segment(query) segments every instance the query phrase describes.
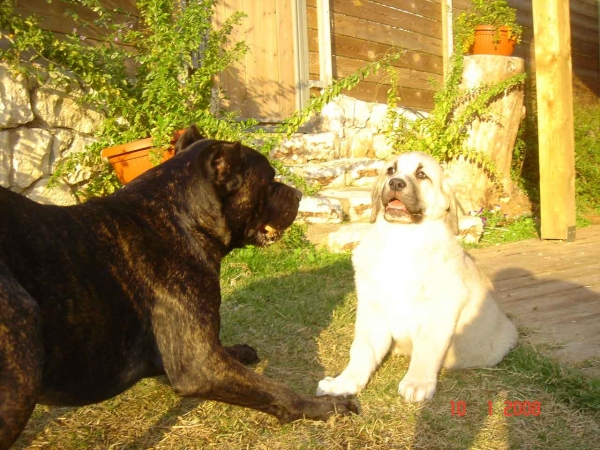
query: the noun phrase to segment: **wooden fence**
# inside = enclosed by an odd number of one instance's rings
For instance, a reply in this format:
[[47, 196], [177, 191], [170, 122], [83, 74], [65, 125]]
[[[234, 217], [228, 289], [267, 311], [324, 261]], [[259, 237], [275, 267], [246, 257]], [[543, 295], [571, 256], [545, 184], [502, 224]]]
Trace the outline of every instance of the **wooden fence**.
[[[429, 111], [433, 106], [433, 97], [436, 87], [431, 81], [441, 83], [443, 79], [445, 41], [443, 37], [442, 0], [329, 0], [329, 22], [318, 22], [317, 0], [222, 0], [217, 6], [215, 20], [217, 25], [235, 11], [244, 11], [247, 15], [241, 28], [235, 31], [234, 38], [246, 40], [251, 50], [244, 60], [235, 64], [217, 80], [217, 86], [228, 94], [222, 103], [227, 109], [237, 111], [244, 117], [253, 117], [266, 122], [276, 122], [288, 116], [299, 107], [299, 91], [317, 85], [320, 78], [318, 23], [330, 27], [331, 58], [331, 74], [333, 78], [340, 78], [389, 52], [406, 51], [396, 65], [399, 72], [399, 91], [403, 106]], [[570, 0], [573, 83], [575, 95], [597, 97], [600, 93], [600, 60], [598, 0]], [[17, 10], [24, 15], [34, 13], [42, 18], [41, 26], [59, 33], [70, 33], [76, 25], [63, 15], [66, 9], [77, 9], [58, 0], [49, 3], [45, 0], [17, 0]], [[533, 33], [532, 0], [508, 0], [509, 4], [518, 10], [518, 19], [524, 28], [523, 43], [516, 49], [516, 55], [524, 58], [532, 83], [535, 87], [535, 67]], [[348, 94], [362, 100], [384, 102], [389, 81], [383, 74], [372, 76]], [[136, 16], [135, 0], [101, 0], [105, 6], [121, 8]], [[451, 0], [453, 16], [470, 7], [469, 0]], [[102, 39], [93, 24], [81, 32], [90, 39]], [[79, 9], [78, 14], [91, 21], [93, 17], [85, 17], [86, 9]]]
[[[433, 95], [436, 87], [430, 81], [443, 82], [443, 61], [442, 16], [440, 2], [404, 0], [362, 0], [358, 1], [330, 0], [331, 22], [331, 40], [334, 78], [342, 78], [369, 62], [380, 58], [387, 53], [405, 51], [401, 59], [395, 64], [399, 73], [399, 93], [404, 106], [427, 110], [433, 108]], [[389, 81], [384, 75], [371, 76], [348, 95], [367, 101], [385, 102]], [[308, 0], [307, 6], [310, 70], [310, 79], [319, 79], [319, 71], [316, 0]]]

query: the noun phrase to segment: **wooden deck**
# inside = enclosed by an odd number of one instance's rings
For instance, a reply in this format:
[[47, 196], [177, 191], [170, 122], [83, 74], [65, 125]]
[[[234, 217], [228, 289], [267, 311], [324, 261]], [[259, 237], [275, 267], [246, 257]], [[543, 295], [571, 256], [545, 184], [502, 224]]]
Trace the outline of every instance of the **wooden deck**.
[[553, 344], [548, 352], [563, 361], [577, 363], [591, 359], [596, 363], [583, 371], [595, 376], [600, 376], [600, 225], [578, 229], [576, 241], [572, 242], [531, 240], [471, 251], [479, 266], [493, 281], [500, 302], [505, 310], [515, 321], [520, 328], [526, 328], [531, 342], [535, 344], [547, 343]]

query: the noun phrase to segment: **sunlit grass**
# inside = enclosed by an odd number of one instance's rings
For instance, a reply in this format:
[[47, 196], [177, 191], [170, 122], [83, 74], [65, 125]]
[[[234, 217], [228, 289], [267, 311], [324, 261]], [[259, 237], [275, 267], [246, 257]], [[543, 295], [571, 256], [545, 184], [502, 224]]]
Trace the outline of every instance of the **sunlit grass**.
[[[388, 357], [358, 397], [362, 411], [361, 415], [347, 418], [332, 418], [326, 423], [302, 421], [282, 426], [272, 417], [250, 410], [199, 399], [182, 399], [173, 393], [165, 378], [144, 380], [127, 392], [104, 403], [81, 408], [55, 408], [39, 406], [16, 448], [87, 449], [91, 448], [158, 449], [206, 448], [229, 449], [401, 449], [405, 448], [446, 449], [472, 448], [485, 449], [588, 449], [597, 448], [597, 438], [600, 434], [600, 388], [597, 381], [583, 378], [577, 370], [559, 365], [526, 345], [521, 345], [494, 369], [442, 371], [437, 393], [432, 401], [421, 405], [408, 404], [398, 397], [397, 387], [408, 366], [407, 357]], [[225, 260], [223, 267], [222, 339], [225, 344], [246, 343], [256, 347], [262, 360], [253, 370], [257, 370], [306, 394], [314, 393], [318, 381], [325, 375], [335, 375], [345, 366], [353, 336], [356, 298], [349, 255], [318, 251], [308, 246], [295, 249], [277, 245], [267, 249], [248, 248], [236, 252]], [[540, 416], [504, 416], [503, 404], [507, 401], [540, 401]], [[451, 401], [465, 402], [465, 416], [452, 415]], [[494, 405], [489, 416], [488, 400]]]

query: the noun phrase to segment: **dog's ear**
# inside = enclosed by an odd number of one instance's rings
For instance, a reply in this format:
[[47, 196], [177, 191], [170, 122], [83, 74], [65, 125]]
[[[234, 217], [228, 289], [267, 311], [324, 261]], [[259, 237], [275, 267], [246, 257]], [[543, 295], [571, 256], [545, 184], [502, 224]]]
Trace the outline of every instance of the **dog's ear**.
[[216, 186], [225, 190], [226, 193], [232, 193], [240, 189], [243, 183], [243, 178], [242, 174], [244, 166], [244, 161], [243, 148], [241, 142], [222, 142], [217, 144], [216, 152], [215, 150], [210, 164], [213, 176], [213, 180]]
[[459, 235], [458, 214], [458, 210], [457, 201], [452, 182], [448, 177], [444, 177], [442, 185], [442, 189], [446, 198], [448, 201], [448, 206], [447, 213], [445, 217], [445, 221], [455, 235]]
[[190, 145], [199, 140], [206, 139], [200, 132], [195, 124], [193, 124], [185, 130], [181, 136], [178, 139], [175, 145], [175, 153], [182, 151], [189, 147]]
[[386, 178], [383, 174], [379, 176], [372, 189], [371, 197], [372, 199], [372, 208], [370, 220], [370, 223], [374, 223], [376, 220], [381, 209], [381, 194], [384, 182]]

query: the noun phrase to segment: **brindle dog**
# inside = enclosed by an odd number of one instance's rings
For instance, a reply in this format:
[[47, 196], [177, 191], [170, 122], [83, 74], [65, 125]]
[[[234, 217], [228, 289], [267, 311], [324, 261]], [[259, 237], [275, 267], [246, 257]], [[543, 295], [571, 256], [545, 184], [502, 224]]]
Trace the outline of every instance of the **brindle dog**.
[[274, 415], [283, 423], [302, 418], [325, 420], [332, 414], [358, 412], [352, 400], [304, 396], [241, 365], [259, 360], [255, 350], [245, 345], [222, 347], [220, 340], [220, 267], [222, 258], [235, 248], [250, 244], [261, 246], [277, 240], [295, 219], [301, 195], [298, 191], [274, 180], [274, 170], [262, 154], [238, 143], [201, 139], [196, 128], [191, 126], [178, 141], [179, 154], [147, 172], [112, 195], [67, 207], [41, 205], [0, 187], [0, 448], [8, 448], [21, 433], [36, 403], [55, 405], [84, 405], [108, 399], [128, 389], [144, 377], [166, 374], [174, 390], [180, 395], [199, 397], [252, 408]]

